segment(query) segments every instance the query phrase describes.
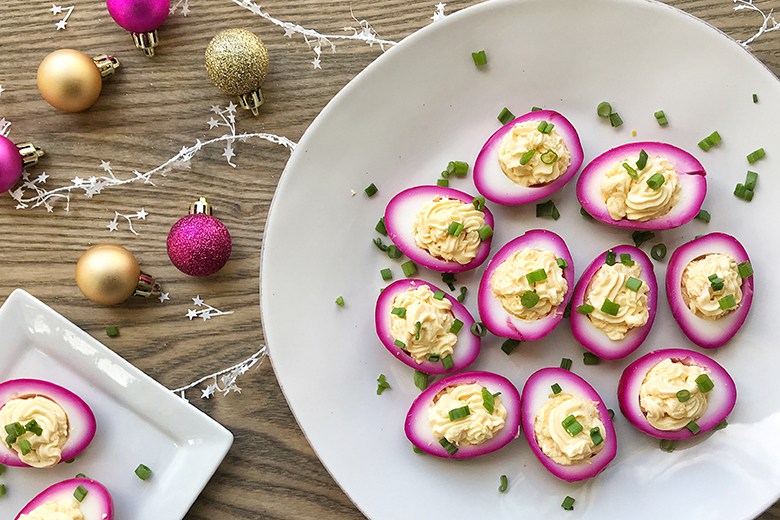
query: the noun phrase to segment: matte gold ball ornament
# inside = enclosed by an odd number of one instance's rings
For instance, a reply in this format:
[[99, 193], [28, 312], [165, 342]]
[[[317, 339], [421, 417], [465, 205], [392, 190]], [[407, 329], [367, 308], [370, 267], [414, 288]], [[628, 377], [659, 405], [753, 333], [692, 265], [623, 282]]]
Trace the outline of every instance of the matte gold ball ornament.
[[219, 89], [231, 96], [238, 96], [240, 104], [243, 108], [251, 110], [254, 115], [259, 115], [259, 108], [264, 101], [261, 88], [268, 71], [269, 61], [268, 53], [261, 39], [249, 31], [242, 29], [229, 29], [220, 32], [211, 40], [205, 52], [205, 64], [208, 76]]
[[101, 92], [103, 80], [111, 76], [120, 65], [119, 61], [116, 57], [105, 55], [90, 57], [82, 52], [71, 49], [61, 49], [51, 53], [45, 57], [38, 67], [37, 78], [38, 88], [44, 99], [55, 108], [68, 112], [78, 112], [88, 109], [96, 102]]
[[92, 247], [82, 254], [77, 263], [75, 275], [77, 284], [82, 294], [90, 300], [101, 305], [115, 305], [123, 302], [132, 296], [149, 297], [160, 293], [160, 287], [152, 277], [142, 272], [138, 262], [134, 255], [124, 247], [112, 244], [99, 244]]

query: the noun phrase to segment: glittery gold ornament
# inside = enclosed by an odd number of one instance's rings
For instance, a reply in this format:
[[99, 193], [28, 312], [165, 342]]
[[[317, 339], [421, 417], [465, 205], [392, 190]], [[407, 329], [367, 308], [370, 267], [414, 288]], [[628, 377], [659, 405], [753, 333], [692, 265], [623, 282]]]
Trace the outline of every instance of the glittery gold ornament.
[[205, 64], [208, 76], [219, 89], [231, 96], [238, 96], [242, 107], [251, 111], [255, 115], [259, 114], [258, 108], [262, 105], [264, 100], [260, 89], [265, 79], [268, 70], [269, 60], [268, 53], [261, 39], [249, 31], [241, 29], [228, 29], [217, 34], [210, 42], [205, 52]]
[[153, 278], [141, 271], [139, 264], [133, 254], [122, 246], [110, 244], [98, 244], [86, 251], [77, 262], [76, 271], [76, 282], [81, 292], [90, 300], [101, 305], [113, 305], [121, 303], [133, 295], [147, 297], [160, 293], [160, 287]]
[[61, 49], [48, 54], [40, 64], [37, 73], [37, 84], [40, 92], [46, 101], [54, 107], [67, 112], [79, 112], [85, 110], [94, 104], [100, 95], [102, 88], [102, 81], [113, 74], [120, 64], [118, 59], [112, 56], [101, 55], [92, 58], [79, 51], [71, 49]]

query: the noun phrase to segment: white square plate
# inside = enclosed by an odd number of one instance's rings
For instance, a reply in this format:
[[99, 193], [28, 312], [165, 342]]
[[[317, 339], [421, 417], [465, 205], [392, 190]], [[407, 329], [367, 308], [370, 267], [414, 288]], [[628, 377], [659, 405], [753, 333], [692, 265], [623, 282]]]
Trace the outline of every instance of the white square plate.
[[[0, 501], [0, 519], [12, 519], [30, 499], [51, 484], [82, 473], [103, 483], [113, 495], [116, 518], [124, 520], [157, 519], [174, 520], [183, 518], [225, 456], [233, 441], [232, 433], [171, 392], [76, 326], [24, 291], [15, 290], [0, 309], [0, 381], [24, 377], [47, 380], [71, 390], [87, 402], [97, 418], [97, 434], [88, 448], [72, 463], [46, 470], [7, 468], [0, 480], [9, 491]], [[153, 470], [153, 477], [143, 482], [133, 472], [141, 462]]]

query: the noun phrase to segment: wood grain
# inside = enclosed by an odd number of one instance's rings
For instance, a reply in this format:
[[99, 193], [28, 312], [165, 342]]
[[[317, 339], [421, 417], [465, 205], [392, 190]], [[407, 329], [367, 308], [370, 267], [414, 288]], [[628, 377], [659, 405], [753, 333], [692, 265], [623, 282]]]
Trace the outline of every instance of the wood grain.
[[[192, 169], [155, 178], [156, 187], [139, 183], [106, 191], [92, 200], [74, 194], [70, 211], [16, 210], [7, 194], [0, 199], [0, 302], [18, 287], [30, 292], [166, 386], [173, 388], [246, 358], [263, 343], [259, 303], [259, 265], [264, 225], [274, 189], [290, 153], [282, 147], [259, 140], [236, 144], [238, 168], [226, 166], [220, 146], [204, 149], [192, 162]], [[6, 90], [0, 96], [0, 116], [12, 121], [12, 140], [32, 140], [48, 152], [34, 173], [48, 172], [50, 186], [66, 184], [72, 178], [100, 175], [100, 160], [109, 160], [117, 176], [125, 177], [161, 165], [185, 146], [222, 134], [206, 131], [210, 105], [229, 102], [207, 79], [203, 65], [203, 50], [217, 31], [235, 26], [250, 29], [264, 39], [272, 59], [264, 90], [267, 100], [258, 119], [242, 111], [238, 116], [238, 131], [276, 133], [297, 141], [326, 103], [382, 51], [357, 42], [341, 42], [335, 55], [326, 51], [320, 72], [312, 70], [312, 53], [299, 36], [285, 38], [281, 30], [229, 0], [190, 0], [190, 16], [173, 15], [163, 26], [158, 56], [149, 60], [132, 47], [130, 36], [110, 19], [102, 0], [78, 1], [65, 31], [56, 31], [48, 0], [1, 0], [0, 11], [0, 83]], [[243, 394], [206, 401], [193, 396], [193, 403], [235, 433], [235, 445], [186, 518], [193, 520], [219, 518], [242, 519], [363, 518], [316, 458], [287, 407], [268, 361], [240, 380]], [[277, 18], [336, 34], [355, 17], [370, 20], [382, 38], [398, 41], [430, 22], [434, 2], [418, 0], [266, 0], [262, 7]], [[135, 253], [145, 269], [163, 282], [173, 301], [161, 305], [153, 301], [132, 301], [115, 308], [96, 307], [81, 296], [72, 277], [79, 254], [96, 242], [121, 243]], [[36, 66], [48, 52], [69, 46], [91, 54], [116, 53], [122, 60], [122, 69], [107, 83], [97, 105], [81, 115], [57, 112], [40, 99], [35, 78]], [[205, 280], [185, 277], [169, 263], [164, 242], [171, 225], [186, 213], [191, 200], [207, 194], [235, 239], [232, 259], [222, 272]], [[749, 37], [762, 20], [756, 13], [733, 13], [730, 0], [676, 0], [667, 2], [709, 22], [736, 39]], [[207, 321], [185, 321], [189, 298], [200, 293], [210, 304], [236, 313]], [[752, 50], [776, 75], [780, 70], [780, 34], [772, 32], [753, 44]], [[151, 214], [136, 226], [139, 237], [125, 230], [110, 234], [106, 228], [115, 211], [129, 214], [144, 208]], [[475, 4], [476, 0], [452, 0], [446, 4], [448, 14]], [[122, 336], [112, 339], [104, 337], [106, 325], [118, 325]], [[761, 519], [780, 519], [780, 506], [774, 505]], [[759, 2], [766, 9], [780, 7], [778, 0]]]

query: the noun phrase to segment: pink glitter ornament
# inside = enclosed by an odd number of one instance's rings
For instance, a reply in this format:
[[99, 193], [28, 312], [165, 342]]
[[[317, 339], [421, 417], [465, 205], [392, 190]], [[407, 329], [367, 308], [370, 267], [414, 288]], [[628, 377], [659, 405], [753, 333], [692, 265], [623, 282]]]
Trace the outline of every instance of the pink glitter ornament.
[[31, 143], [27, 143], [16, 145], [4, 136], [0, 135], [0, 192], [6, 191], [12, 188], [19, 180], [25, 167], [37, 164], [38, 158], [44, 155], [44, 151], [36, 147]]
[[219, 220], [211, 215], [211, 205], [202, 197], [190, 207], [190, 215], [184, 217], [172, 226], [167, 239], [167, 247], [169, 258], [176, 268], [189, 276], [206, 276], [216, 273], [225, 265], [231, 255], [232, 247], [232, 239], [225, 225]]
[[165, 22], [170, 12], [170, 0], [105, 0], [109, 13], [116, 23], [132, 34], [136, 47], [143, 50], [146, 55], [150, 57], [154, 55], [154, 50], [158, 43], [157, 28]]

